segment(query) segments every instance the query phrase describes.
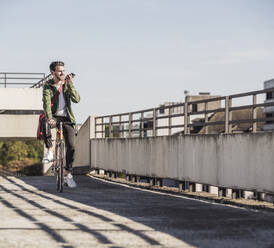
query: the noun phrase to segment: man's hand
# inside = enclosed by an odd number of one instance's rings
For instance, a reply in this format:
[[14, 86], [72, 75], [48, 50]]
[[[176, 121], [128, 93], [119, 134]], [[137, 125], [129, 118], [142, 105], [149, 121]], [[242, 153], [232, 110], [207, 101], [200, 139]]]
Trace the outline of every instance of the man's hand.
[[70, 74], [66, 76], [66, 82], [68, 83], [72, 83], [73, 76], [74, 75]]
[[48, 121], [47, 121], [50, 126], [52, 126], [56, 125], [56, 121], [53, 119], [48, 119]]

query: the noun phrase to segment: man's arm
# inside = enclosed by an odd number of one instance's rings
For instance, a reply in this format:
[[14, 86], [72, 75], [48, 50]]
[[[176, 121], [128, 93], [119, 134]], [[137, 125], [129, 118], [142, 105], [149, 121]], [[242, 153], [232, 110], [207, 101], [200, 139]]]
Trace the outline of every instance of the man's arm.
[[68, 83], [68, 90], [70, 98], [72, 102], [77, 103], [80, 101], [80, 96], [78, 92], [76, 90], [72, 82], [68, 82], [67, 85]]
[[43, 108], [45, 112], [47, 120], [48, 119], [52, 119], [51, 102], [51, 93], [50, 89], [44, 88], [43, 91]]

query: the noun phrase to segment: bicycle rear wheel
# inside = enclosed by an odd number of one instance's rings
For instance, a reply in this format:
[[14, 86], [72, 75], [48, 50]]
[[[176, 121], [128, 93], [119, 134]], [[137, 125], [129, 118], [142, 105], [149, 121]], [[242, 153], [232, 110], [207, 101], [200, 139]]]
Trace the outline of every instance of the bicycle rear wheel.
[[63, 192], [64, 184], [64, 145], [65, 145], [63, 141], [62, 141], [57, 145], [56, 150], [56, 165], [57, 171], [56, 169], [57, 175], [57, 191], [62, 192]]

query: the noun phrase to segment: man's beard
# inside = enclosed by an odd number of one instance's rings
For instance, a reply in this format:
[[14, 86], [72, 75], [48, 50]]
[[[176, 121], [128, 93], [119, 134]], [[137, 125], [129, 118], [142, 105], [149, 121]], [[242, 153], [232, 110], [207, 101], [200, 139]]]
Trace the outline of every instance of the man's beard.
[[64, 79], [64, 75], [60, 76], [56, 74], [55, 73], [56, 78], [60, 81], [62, 81]]

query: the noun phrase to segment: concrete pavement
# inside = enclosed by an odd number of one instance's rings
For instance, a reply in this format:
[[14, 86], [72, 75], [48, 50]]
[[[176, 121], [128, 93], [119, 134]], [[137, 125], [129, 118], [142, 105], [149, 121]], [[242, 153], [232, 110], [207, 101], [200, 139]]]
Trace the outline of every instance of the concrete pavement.
[[226, 247], [274, 247], [274, 213], [244, 209], [200, 201], [139, 190], [79, 175], [76, 179], [79, 186], [75, 189], [65, 189], [65, 193], [57, 193], [55, 187], [55, 177], [23, 177], [19, 178], [11, 177], [6, 178], [0, 177], [0, 247], [109, 247]]

